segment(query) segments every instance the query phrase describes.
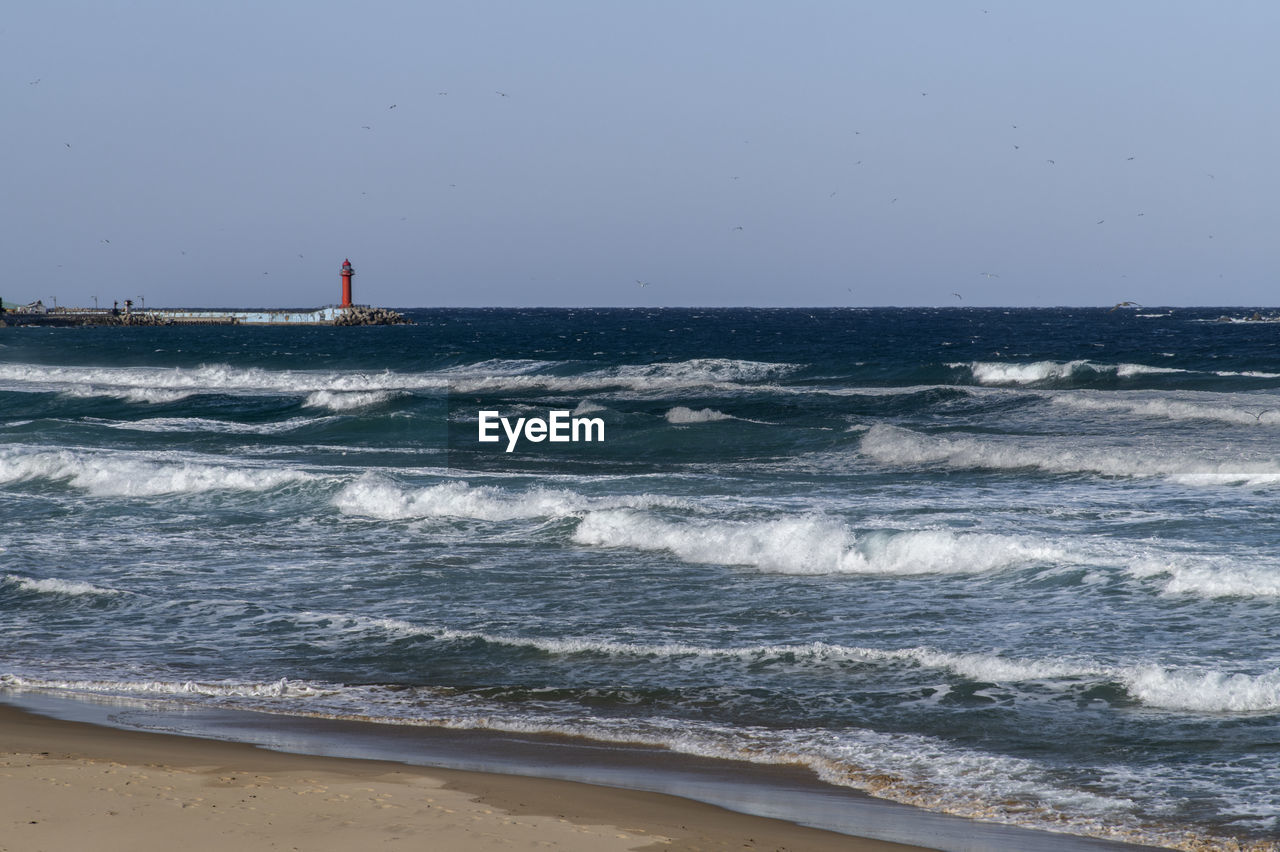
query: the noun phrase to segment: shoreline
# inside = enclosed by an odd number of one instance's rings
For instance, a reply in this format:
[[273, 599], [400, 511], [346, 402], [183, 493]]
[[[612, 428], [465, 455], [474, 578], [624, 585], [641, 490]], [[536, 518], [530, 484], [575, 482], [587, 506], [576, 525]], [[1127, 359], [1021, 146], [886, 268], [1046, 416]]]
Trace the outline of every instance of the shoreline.
[[424, 842], [456, 850], [541, 847], [585, 852], [650, 849], [682, 850], [785, 849], [819, 852], [907, 852], [922, 848], [854, 837], [738, 813], [677, 797], [558, 780], [414, 766], [395, 762], [278, 752], [243, 743], [126, 730], [44, 717], [4, 703], [0, 706], [0, 851], [71, 848], [169, 850], [177, 837], [191, 852], [222, 850], [232, 843], [245, 852], [270, 849], [346, 850], [380, 842], [380, 849], [421, 849]]
[[[822, 783], [803, 770], [679, 756], [657, 750], [558, 742], [542, 738], [327, 720], [220, 709], [159, 707], [148, 702], [0, 693], [0, 797], [0, 819], [36, 840], [11, 847], [0, 841], [0, 852], [44, 848], [37, 836], [73, 830], [63, 821], [29, 823], [22, 814], [40, 806], [55, 812], [110, 814], [111, 820], [75, 820], [87, 837], [104, 830], [132, 838], [134, 850], [140, 837], [222, 831], [223, 822], [206, 825], [215, 802], [202, 790], [216, 790], [222, 815], [234, 810], [239, 824], [252, 825], [270, 797], [275, 818], [245, 835], [227, 834], [209, 849], [223, 848], [229, 836], [250, 852], [310, 830], [310, 826], [337, 822], [365, 836], [399, 826], [405, 839], [427, 833], [465, 851], [471, 828], [489, 837], [530, 835], [559, 849], [760, 849], [873, 852], [940, 849], [973, 851], [1074, 852], [1155, 848], [965, 819], [916, 809]], [[407, 824], [399, 810], [389, 822], [381, 797], [417, 814]], [[168, 807], [136, 808], [140, 789]], [[130, 794], [105, 782], [129, 773]], [[56, 786], [47, 803], [41, 798], [39, 779]], [[368, 839], [339, 831], [347, 840], [333, 848]], [[253, 774], [275, 779], [272, 783], [243, 781]], [[251, 837], [262, 838], [262, 846], [243, 845]], [[447, 794], [451, 804], [435, 806]]]

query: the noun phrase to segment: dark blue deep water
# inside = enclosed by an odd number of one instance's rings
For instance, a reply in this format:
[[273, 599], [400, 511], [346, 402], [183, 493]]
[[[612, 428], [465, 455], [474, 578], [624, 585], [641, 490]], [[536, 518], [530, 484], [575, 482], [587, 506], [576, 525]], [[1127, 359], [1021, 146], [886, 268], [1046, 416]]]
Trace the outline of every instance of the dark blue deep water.
[[[1240, 310], [1141, 309], [415, 310], [412, 328], [0, 328], [0, 690], [92, 694], [459, 728], [558, 733], [594, 741], [647, 743], [690, 754], [809, 766], [818, 777], [902, 802], [992, 820], [1171, 845], [1275, 842], [1280, 828], [1280, 326]], [[512, 420], [562, 411], [603, 423], [604, 442], [479, 443], [477, 417], [490, 409]]]

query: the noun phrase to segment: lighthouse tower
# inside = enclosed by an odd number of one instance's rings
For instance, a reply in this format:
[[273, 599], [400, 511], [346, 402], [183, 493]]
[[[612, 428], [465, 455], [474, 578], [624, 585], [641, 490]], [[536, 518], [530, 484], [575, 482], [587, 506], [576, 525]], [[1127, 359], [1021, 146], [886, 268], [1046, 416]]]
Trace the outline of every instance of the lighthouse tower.
[[341, 307], [346, 308], [352, 307], [352, 279], [354, 271], [349, 259], [345, 259], [341, 269], [342, 283], [342, 298]]

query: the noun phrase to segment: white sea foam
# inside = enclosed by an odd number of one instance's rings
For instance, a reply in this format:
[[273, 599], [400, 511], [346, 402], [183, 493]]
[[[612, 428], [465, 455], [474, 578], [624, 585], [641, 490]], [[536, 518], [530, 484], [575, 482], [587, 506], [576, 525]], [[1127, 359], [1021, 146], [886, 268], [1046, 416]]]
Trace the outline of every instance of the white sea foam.
[[699, 410], [695, 410], [682, 406], [677, 406], [666, 412], [665, 419], [672, 424], [685, 425], [689, 424], [702, 423], [734, 419], [732, 416], [711, 408], [703, 408]]
[[620, 509], [586, 513], [572, 537], [580, 545], [670, 552], [682, 560], [697, 563], [750, 566], [766, 571], [799, 574], [880, 574], [975, 573], [1041, 561], [1059, 561], [1066, 557], [1064, 551], [1006, 536], [977, 533], [957, 534], [947, 530], [877, 531], [860, 536], [838, 521], [816, 515], [749, 522], [697, 520], [671, 522], [648, 512]]
[[1146, 705], [1168, 710], [1215, 713], [1264, 712], [1280, 711], [1280, 668], [1258, 675], [1250, 675], [1212, 670], [1172, 670], [1157, 666], [1138, 666], [1123, 671], [1125, 690]]
[[[1143, 807], [1122, 793], [1135, 785], [1117, 782], [1114, 789], [1084, 789], [1065, 782], [1034, 761], [971, 749], [922, 734], [878, 732], [849, 727], [839, 730], [720, 725], [712, 722], [659, 716], [616, 718], [561, 713], [552, 703], [539, 707], [490, 701], [478, 694], [422, 687], [408, 691], [289, 680], [258, 681], [95, 680], [1, 674], [0, 689], [106, 694], [147, 700], [208, 701], [276, 713], [453, 729], [560, 735], [600, 742], [644, 745], [702, 757], [805, 766], [828, 783], [860, 789], [883, 798], [958, 815], [1187, 849], [1229, 848], [1174, 825], [1153, 824], [1139, 816]], [[1210, 713], [1271, 711], [1280, 671], [1253, 677], [1169, 670], [1149, 666], [1130, 669], [1128, 688], [1161, 709]], [[984, 654], [955, 655], [917, 648], [896, 650], [836, 649], [953, 670], [983, 682], [1111, 676], [1092, 667], [1048, 662], [1007, 660]], [[634, 653], [648, 653], [654, 646], [632, 646]], [[375, 624], [374, 619], [360, 619], [362, 629]], [[600, 650], [612, 652], [612, 643], [604, 643]], [[536, 648], [549, 640], [530, 640]]]
[[113, 596], [125, 593], [118, 590], [98, 586], [85, 582], [65, 580], [56, 578], [33, 578], [7, 573], [2, 579], [6, 582], [11, 583], [25, 591], [43, 594], [74, 596]]
[[391, 520], [439, 517], [468, 518], [489, 521], [502, 521], [522, 519], [571, 517], [597, 507], [636, 506], [687, 506], [686, 500], [646, 494], [590, 497], [569, 490], [537, 488], [521, 491], [513, 491], [494, 486], [474, 486], [462, 481], [453, 481], [419, 488], [402, 486], [384, 477], [368, 474], [345, 486], [334, 499], [334, 504], [345, 514]]
[[1090, 473], [1108, 476], [1143, 477], [1160, 476], [1191, 485], [1236, 484], [1266, 485], [1280, 482], [1280, 461], [1224, 462], [1173, 453], [1165, 455], [1120, 446], [1100, 448], [1069, 446], [1059, 439], [1051, 443], [1029, 439], [999, 439], [935, 436], [877, 423], [861, 438], [861, 453], [879, 463], [897, 466], [940, 464], [956, 468], [1004, 470], [1035, 469], [1052, 473]]
[[72, 397], [90, 398], [101, 397], [119, 399], [129, 402], [161, 404], [179, 401], [193, 395], [194, 391], [173, 390], [160, 388], [118, 388], [87, 386], [68, 389], [64, 391], [65, 395]]
[[307, 407], [324, 408], [333, 411], [347, 411], [379, 405], [384, 403], [396, 397], [397, 393], [390, 391], [337, 391], [321, 390], [310, 393], [303, 404]]
[[1146, 418], [1179, 421], [1210, 421], [1252, 426], [1280, 424], [1280, 400], [1269, 397], [1255, 399], [1243, 397], [1252, 404], [1241, 406], [1239, 397], [1202, 402], [1166, 397], [1102, 397], [1077, 394], [1058, 394], [1050, 399], [1054, 405], [1089, 412], [1111, 413]]
[[1070, 361], [1042, 361], [1026, 363], [1008, 362], [985, 362], [981, 361], [950, 363], [949, 367], [969, 370], [976, 382], [986, 385], [1028, 385], [1057, 382], [1066, 379], [1108, 374], [1124, 378], [1147, 374], [1184, 373], [1189, 371], [1179, 369], [1127, 363], [1113, 364], [1103, 364], [1081, 359]]
[[1235, 597], [1280, 597], [1280, 565], [1271, 560], [1260, 560], [1251, 564], [1240, 564], [1239, 560], [1226, 557], [1189, 559], [1171, 557], [1160, 559], [1148, 557], [1136, 561], [1127, 568], [1129, 574], [1140, 579], [1155, 578], [1163, 581], [1161, 591], [1167, 595], [1189, 595], [1208, 598]]
[[0, 483], [36, 480], [62, 481], [96, 496], [151, 496], [163, 494], [197, 493], [215, 490], [246, 491], [263, 491], [316, 478], [306, 472], [283, 468], [236, 467], [185, 460], [158, 462], [144, 459], [137, 455], [75, 450], [35, 450], [20, 448], [2, 448], [0, 452]]
[[0, 688], [49, 690], [116, 695], [131, 695], [143, 697], [179, 697], [254, 698], [308, 698], [335, 693], [337, 689], [284, 678], [270, 682], [240, 682], [228, 680], [209, 682], [191, 681], [65, 680], [26, 677], [12, 674], [0, 674]]
[[170, 417], [166, 418], [150, 418], [134, 421], [95, 421], [100, 425], [115, 429], [163, 433], [178, 432], [270, 435], [285, 433], [300, 428], [321, 423], [332, 418], [324, 417], [297, 417], [278, 422], [256, 424], [197, 417]]
[[661, 392], [698, 387], [732, 390], [782, 378], [798, 369], [798, 365], [715, 358], [651, 364], [616, 366], [573, 375], [539, 374], [516, 375], [485, 373], [469, 369], [459, 369], [449, 375], [449, 387], [458, 392], [527, 391], [536, 390], [573, 393], [586, 391], [627, 390], [635, 392]]
[[706, 358], [675, 362], [616, 366], [572, 374], [549, 372], [564, 367], [556, 362], [493, 360], [438, 370], [413, 373], [283, 370], [212, 365], [188, 368], [46, 366], [30, 364], [0, 364], [0, 385], [12, 390], [58, 391], [75, 394], [116, 396], [138, 401], [170, 401], [195, 393], [279, 394], [362, 393], [432, 389], [466, 392], [540, 390], [562, 392], [580, 392], [596, 390], [666, 391], [691, 387], [736, 388], [779, 379], [795, 371], [800, 365], [717, 358]]
[[581, 400], [571, 413], [571, 416], [579, 416], [608, 410], [606, 406], [598, 404], [589, 400]]
[[376, 629], [399, 635], [423, 635], [446, 641], [475, 641], [536, 649], [554, 654], [602, 654], [615, 656], [722, 659], [731, 658], [754, 662], [783, 658], [798, 662], [855, 662], [886, 665], [910, 664], [950, 672], [972, 681], [1009, 684], [1058, 682], [1059, 687], [1114, 680], [1143, 705], [1159, 709], [1200, 713], [1246, 713], [1280, 711], [1280, 668], [1256, 676], [1210, 669], [1192, 670], [1145, 664], [1103, 664], [1093, 660], [1016, 658], [989, 652], [955, 653], [927, 647], [879, 649], [817, 642], [793, 645], [770, 644], [715, 648], [684, 643], [648, 644], [581, 638], [516, 637], [414, 624], [400, 620], [311, 614], [317, 620], [346, 622], [349, 628]]

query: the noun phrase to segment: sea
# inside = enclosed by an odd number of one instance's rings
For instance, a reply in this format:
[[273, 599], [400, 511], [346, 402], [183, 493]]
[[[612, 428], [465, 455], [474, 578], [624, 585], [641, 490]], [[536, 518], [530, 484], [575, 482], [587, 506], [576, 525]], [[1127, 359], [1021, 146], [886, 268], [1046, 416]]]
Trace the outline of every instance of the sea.
[[261, 714], [276, 720], [344, 720], [414, 730], [545, 737], [552, 742], [802, 770], [820, 783], [935, 812], [1065, 834], [1179, 848], [1277, 848], [1280, 821], [1280, 323], [1266, 310], [1120, 307], [1116, 309], [407, 309], [416, 325], [392, 327], [0, 328], [0, 692]]

